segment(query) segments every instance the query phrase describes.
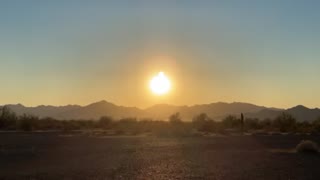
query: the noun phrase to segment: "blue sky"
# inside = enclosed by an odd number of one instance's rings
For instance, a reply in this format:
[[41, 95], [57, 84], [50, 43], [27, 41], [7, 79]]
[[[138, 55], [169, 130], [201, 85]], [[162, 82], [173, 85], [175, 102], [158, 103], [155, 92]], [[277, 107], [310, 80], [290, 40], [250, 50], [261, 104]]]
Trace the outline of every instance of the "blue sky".
[[[1, 85], [0, 104], [13, 103], [22, 103], [27, 105], [50, 104], [56, 105], [67, 104], [84, 104], [103, 99], [124, 105], [144, 107], [157, 103], [184, 104], [208, 103], [218, 101], [241, 101], [276, 107], [288, 107], [298, 104], [304, 104], [311, 107], [320, 107], [320, 86], [317, 81], [320, 74], [319, 48], [320, 42], [319, 1], [278, 0], [270, 1], [254, 0], [234, 1], [193, 1], [189, 0], [171, 1], [98, 1], [87, 1], [65, 0], [50, 1], [32, 0], [28, 1], [10, 0], [0, 2], [0, 31]], [[149, 77], [159, 71], [165, 71], [171, 78], [176, 88], [166, 98], [153, 97], [145, 87]]]

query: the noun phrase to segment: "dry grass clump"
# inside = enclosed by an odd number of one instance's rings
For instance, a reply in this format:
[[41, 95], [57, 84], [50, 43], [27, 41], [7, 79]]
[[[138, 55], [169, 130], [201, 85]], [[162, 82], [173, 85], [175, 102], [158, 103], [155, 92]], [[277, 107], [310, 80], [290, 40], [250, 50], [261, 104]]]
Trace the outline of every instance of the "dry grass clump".
[[314, 142], [310, 140], [302, 140], [296, 147], [296, 151], [300, 153], [317, 153], [319, 152], [319, 148], [317, 144], [317, 143]]

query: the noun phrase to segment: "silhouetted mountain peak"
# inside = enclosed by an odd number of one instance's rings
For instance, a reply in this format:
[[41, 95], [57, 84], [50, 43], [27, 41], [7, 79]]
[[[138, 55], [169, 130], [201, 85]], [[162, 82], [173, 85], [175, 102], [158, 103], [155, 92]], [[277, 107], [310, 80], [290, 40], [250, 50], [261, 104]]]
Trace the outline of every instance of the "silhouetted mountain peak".
[[23, 104], [18, 103], [17, 105], [16, 103], [16, 106], [25, 107]]
[[92, 106], [116, 106], [116, 105], [107, 101], [103, 100], [97, 102], [95, 102], [88, 105], [87, 106], [87, 107]]
[[18, 103], [19, 104], [10, 104], [4, 105], [2, 106], [15, 107], [22, 107], [20, 108], [26, 107], [22, 104]]
[[298, 105], [296, 106], [288, 109], [288, 111], [289, 111], [300, 110], [298, 111], [305, 110], [310, 110], [310, 109], [302, 105]]
[[297, 105], [296, 108], [308, 108], [305, 106], [301, 105]]

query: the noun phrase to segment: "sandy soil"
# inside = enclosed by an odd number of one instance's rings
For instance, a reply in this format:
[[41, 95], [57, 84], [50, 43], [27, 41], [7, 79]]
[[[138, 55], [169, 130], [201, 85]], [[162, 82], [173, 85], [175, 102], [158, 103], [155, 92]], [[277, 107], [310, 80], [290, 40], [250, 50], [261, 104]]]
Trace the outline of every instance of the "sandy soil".
[[265, 136], [237, 136], [215, 137], [171, 138], [141, 137], [91, 137], [80, 135], [63, 135], [56, 133], [0, 133], [0, 179], [127, 179], [252, 179], [320, 179], [320, 155], [300, 154], [294, 152], [295, 146], [303, 139], [312, 139], [320, 144], [320, 137], [310, 136], [283, 135]]

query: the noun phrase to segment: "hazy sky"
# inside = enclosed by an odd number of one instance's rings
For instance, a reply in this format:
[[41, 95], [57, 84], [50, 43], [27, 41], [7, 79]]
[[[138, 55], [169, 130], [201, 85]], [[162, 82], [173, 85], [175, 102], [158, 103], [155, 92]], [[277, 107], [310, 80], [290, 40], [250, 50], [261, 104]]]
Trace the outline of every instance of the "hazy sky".
[[[229, 102], [238, 101], [276, 107], [289, 107], [300, 103], [310, 107], [320, 107], [320, 5], [319, 1], [285, 0], [236, 0], [232, 1], [194, 0], [143, 1], [123, 0], [106, 1], [96, 0], [49, 0], [2, 0], [0, 4], [0, 89], [0, 104], [17, 103], [28, 105], [49, 104], [54, 105], [77, 104], [83, 105], [104, 99], [122, 105], [145, 107], [158, 103], [167, 103], [181, 105], [188, 105], [221, 101]], [[149, 79], [160, 71], [164, 71], [172, 81], [173, 89], [167, 96], [161, 97], [154, 96], [148, 88]]]

